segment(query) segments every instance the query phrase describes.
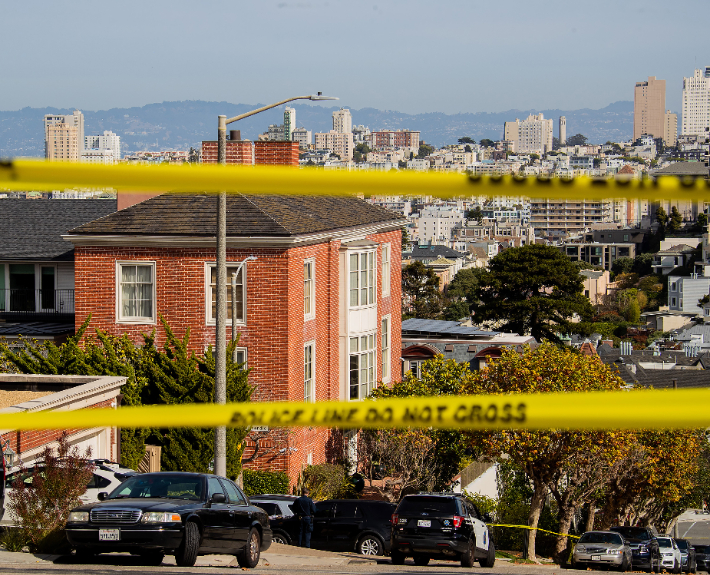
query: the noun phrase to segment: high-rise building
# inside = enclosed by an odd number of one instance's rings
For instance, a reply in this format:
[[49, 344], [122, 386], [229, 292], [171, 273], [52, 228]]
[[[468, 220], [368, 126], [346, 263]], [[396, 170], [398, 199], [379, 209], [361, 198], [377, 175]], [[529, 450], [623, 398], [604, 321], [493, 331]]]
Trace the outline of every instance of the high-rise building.
[[51, 161], [79, 161], [80, 155], [78, 128], [74, 125], [62, 123], [54, 123], [46, 126], [45, 157]]
[[349, 109], [341, 108], [340, 110], [333, 112], [333, 131], [334, 131], [340, 134], [347, 134], [352, 133], [352, 117]]
[[664, 131], [664, 121], [666, 86], [665, 80], [657, 80], [655, 76], [649, 76], [647, 82], [636, 82], [634, 94], [634, 116], [633, 139], [636, 140], [643, 135], [650, 135], [657, 139], [663, 137]]
[[292, 141], [297, 142], [301, 149], [307, 149], [312, 142], [312, 132], [304, 127], [292, 129]]
[[701, 69], [696, 69], [693, 77], [683, 78], [682, 107], [682, 122], [681, 135], [706, 135], [707, 129], [710, 128], [710, 67], [706, 67], [704, 73]]
[[120, 161], [120, 137], [111, 131], [104, 131], [102, 135], [92, 135], [84, 137], [84, 151], [94, 150], [111, 150], [113, 153], [113, 161]]
[[566, 144], [566, 116], [560, 116], [559, 121], [559, 145], [562, 146]]
[[343, 160], [352, 160], [354, 148], [352, 132], [346, 133], [340, 133], [333, 130], [327, 133], [315, 133], [315, 146], [317, 150], [328, 150], [332, 153], [336, 154]]
[[[84, 146], [84, 116], [80, 111], [76, 110], [70, 115], [55, 115], [49, 114], [44, 116], [45, 142], [45, 158], [55, 160], [73, 160], [78, 161], [80, 153]], [[76, 150], [76, 154], [69, 157], [63, 157], [59, 149], [55, 147], [58, 142], [57, 138], [63, 138], [68, 137], [76, 138], [76, 142], [72, 141], [67, 147], [72, 150]], [[58, 129], [53, 132], [51, 143], [53, 147], [50, 151], [50, 127], [60, 125], [74, 127], [75, 130]]]
[[552, 150], [553, 134], [553, 119], [546, 120], [542, 113], [531, 115], [521, 122], [518, 118], [515, 122], [505, 122], [504, 127], [504, 140], [510, 143], [511, 149], [518, 153], [545, 153]]
[[293, 132], [296, 128], [296, 110], [290, 107], [286, 107], [284, 111], [284, 140], [289, 141], [293, 141]]
[[672, 147], [676, 145], [677, 139], [677, 114], [673, 113], [669, 110], [664, 115], [664, 125], [663, 142], [665, 146]]

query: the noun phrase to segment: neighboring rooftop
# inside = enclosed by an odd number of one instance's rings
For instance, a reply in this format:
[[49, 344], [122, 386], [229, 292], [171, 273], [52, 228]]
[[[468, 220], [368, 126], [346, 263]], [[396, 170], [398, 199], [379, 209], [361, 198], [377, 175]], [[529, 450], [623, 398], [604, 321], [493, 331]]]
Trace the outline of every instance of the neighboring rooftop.
[[467, 255], [443, 245], [427, 245], [413, 245], [410, 251], [403, 252], [403, 258], [420, 259], [437, 259], [442, 257], [449, 259], [456, 259], [465, 257]]
[[[231, 237], [269, 236], [282, 237], [352, 228], [362, 225], [391, 222], [406, 219], [401, 215], [351, 196], [322, 196], [260, 195], [229, 194], [227, 198], [227, 235]], [[112, 235], [205, 236], [212, 237], [216, 235], [217, 195], [183, 195], [163, 194], [97, 220], [74, 228], [70, 233], [76, 235]]]
[[0, 199], [0, 260], [33, 261], [73, 261], [73, 246], [71, 242], [64, 240], [61, 236], [73, 228], [105, 216], [117, 210], [117, 199], [92, 199], [76, 200], [72, 199], [52, 200]]
[[494, 331], [484, 331], [477, 327], [465, 326], [456, 321], [450, 321], [410, 318], [402, 322], [402, 336], [406, 335], [419, 337], [423, 336], [449, 339], [453, 338], [464, 339], [485, 336], [491, 337], [501, 333]]
[[701, 162], [677, 162], [661, 169], [650, 172], [652, 177], [665, 175], [686, 176], [708, 178], [709, 171], [707, 166]]

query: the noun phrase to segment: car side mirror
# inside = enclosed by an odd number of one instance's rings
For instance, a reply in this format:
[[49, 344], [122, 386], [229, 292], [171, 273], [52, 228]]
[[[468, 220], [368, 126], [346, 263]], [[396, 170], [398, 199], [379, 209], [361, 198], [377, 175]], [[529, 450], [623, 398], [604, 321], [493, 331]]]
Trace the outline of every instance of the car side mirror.
[[211, 498], [211, 503], [225, 503], [226, 501], [226, 496], [222, 493], [214, 493]]
[[108, 493], [106, 492], [100, 492], [97, 497], [99, 501], [103, 501], [107, 499], [108, 497]]

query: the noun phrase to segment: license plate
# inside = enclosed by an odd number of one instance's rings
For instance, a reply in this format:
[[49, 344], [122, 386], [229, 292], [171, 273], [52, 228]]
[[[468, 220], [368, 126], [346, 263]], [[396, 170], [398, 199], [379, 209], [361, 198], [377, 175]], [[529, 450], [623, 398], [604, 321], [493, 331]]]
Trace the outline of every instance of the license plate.
[[431, 520], [418, 520], [418, 524], [417, 522], [418, 527], [431, 527]]
[[599, 561], [601, 560], [601, 556], [599, 555], [592, 555], [591, 558], [592, 561]]
[[99, 529], [99, 541], [120, 541], [120, 529]]

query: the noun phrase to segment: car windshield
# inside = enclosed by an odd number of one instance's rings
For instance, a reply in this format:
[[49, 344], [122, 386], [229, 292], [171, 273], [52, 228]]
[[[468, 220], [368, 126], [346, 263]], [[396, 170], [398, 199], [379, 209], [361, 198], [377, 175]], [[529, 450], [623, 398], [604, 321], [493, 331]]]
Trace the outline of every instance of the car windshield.
[[109, 495], [107, 499], [136, 498], [166, 498], [192, 500], [199, 501], [203, 499], [203, 483], [200, 477], [160, 473], [162, 474], [146, 474], [130, 477]]
[[646, 529], [637, 527], [616, 527], [611, 530], [619, 533], [627, 539], [632, 539], [645, 541], [650, 539], [649, 535]]
[[676, 542], [678, 547], [682, 550], [687, 551], [688, 549], [688, 542], [685, 540], [678, 540], [677, 538]]
[[695, 545], [694, 547], [697, 554], [707, 554], [708, 552], [708, 546], [704, 545]]
[[582, 535], [579, 542], [582, 543], [596, 543], [613, 544], [622, 545], [623, 541], [620, 535], [616, 534], [600, 532], [587, 532]]
[[668, 548], [672, 547], [671, 542], [671, 540], [667, 538], [659, 538], [657, 539], [659, 546], [659, 547]]
[[430, 514], [435, 514], [455, 515], [457, 511], [455, 500], [453, 498], [424, 496], [406, 496], [400, 503], [397, 509], [397, 513], [405, 515], [408, 514], [414, 514], [418, 515], [423, 513]]

